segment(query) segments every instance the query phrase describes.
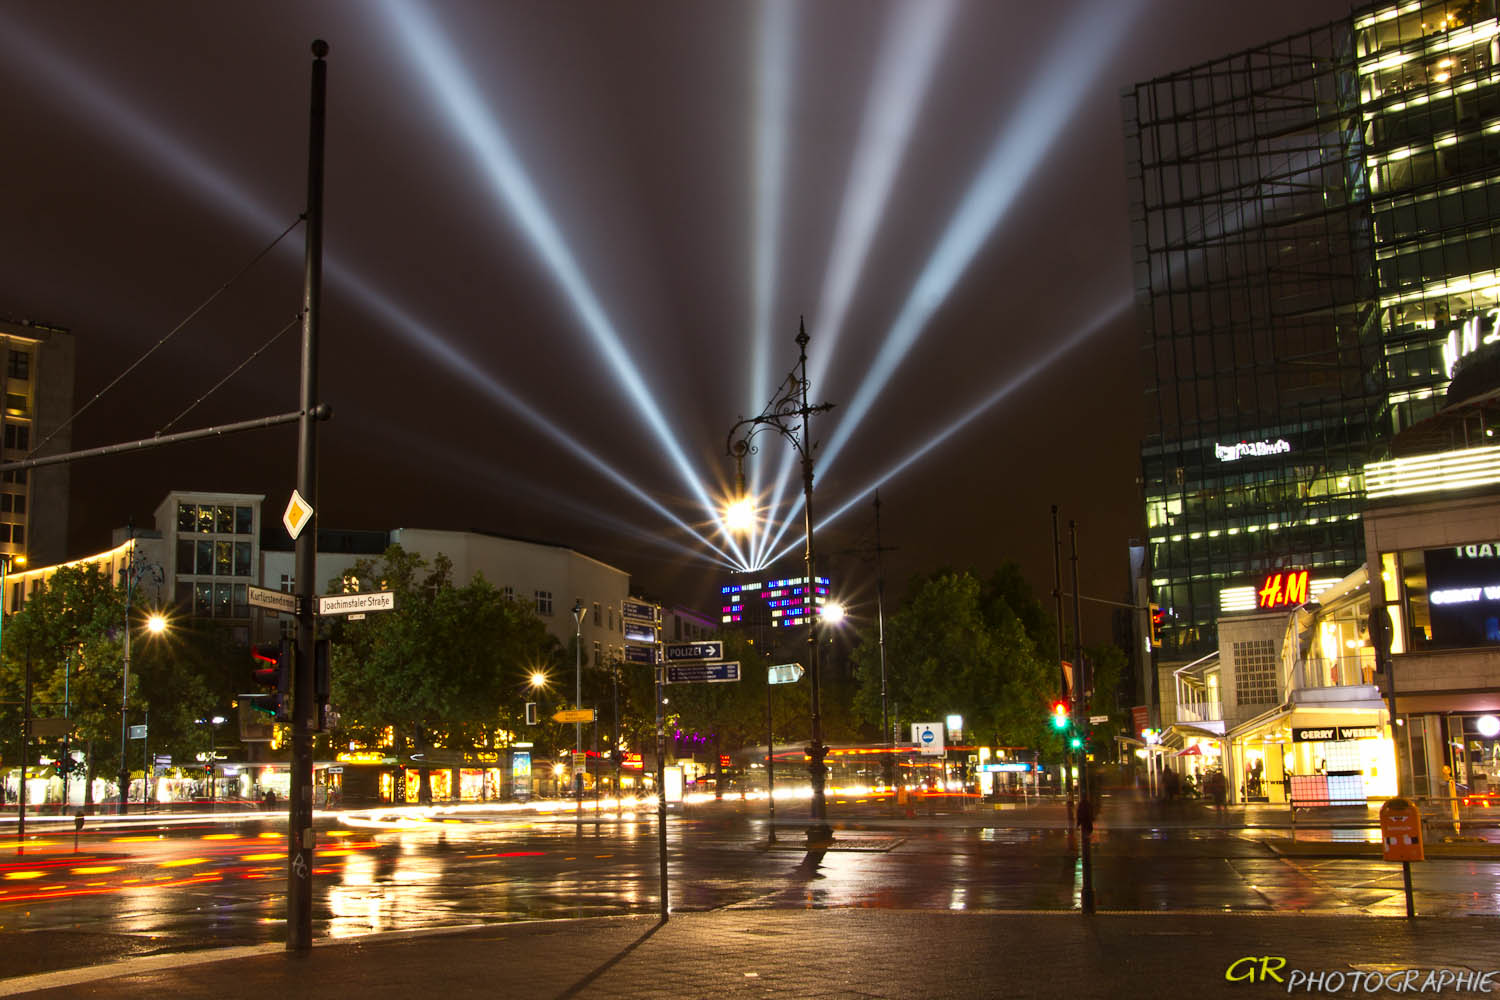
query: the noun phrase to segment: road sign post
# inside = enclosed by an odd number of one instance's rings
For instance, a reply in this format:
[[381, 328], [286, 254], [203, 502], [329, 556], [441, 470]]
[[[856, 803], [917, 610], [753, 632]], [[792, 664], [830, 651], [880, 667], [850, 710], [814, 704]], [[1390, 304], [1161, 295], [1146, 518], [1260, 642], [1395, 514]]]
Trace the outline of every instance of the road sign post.
[[708, 682], [712, 683], [723, 682], [738, 682], [740, 678], [740, 664], [737, 660], [717, 663], [698, 663], [670, 665], [665, 666], [667, 684]]

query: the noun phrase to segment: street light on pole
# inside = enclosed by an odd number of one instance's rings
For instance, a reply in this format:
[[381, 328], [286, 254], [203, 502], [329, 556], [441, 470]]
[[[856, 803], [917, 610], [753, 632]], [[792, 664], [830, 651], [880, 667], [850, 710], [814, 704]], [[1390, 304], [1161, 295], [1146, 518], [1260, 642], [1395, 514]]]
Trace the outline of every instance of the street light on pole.
[[811, 820], [807, 833], [808, 849], [825, 849], [833, 836], [827, 821], [825, 792], [826, 772], [821, 720], [821, 694], [817, 628], [819, 619], [814, 544], [813, 500], [815, 443], [810, 436], [810, 415], [831, 410], [833, 403], [808, 404], [809, 381], [806, 371], [806, 347], [809, 341], [804, 324], [799, 323], [799, 361], [760, 414], [739, 420], [731, 427], [726, 442], [726, 452], [736, 460], [739, 495], [731, 506], [741, 522], [753, 519], [753, 505], [748, 504], [744, 489], [743, 463], [746, 456], [757, 451], [752, 438], [770, 428], [787, 440], [800, 457], [803, 475], [806, 585], [811, 729], [808, 757], [812, 791]]

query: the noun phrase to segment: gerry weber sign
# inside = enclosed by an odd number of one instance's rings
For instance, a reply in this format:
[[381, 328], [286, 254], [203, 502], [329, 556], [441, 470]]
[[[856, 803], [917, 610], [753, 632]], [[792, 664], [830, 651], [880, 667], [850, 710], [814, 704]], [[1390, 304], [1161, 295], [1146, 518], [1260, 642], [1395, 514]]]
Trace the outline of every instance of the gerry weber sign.
[[1379, 738], [1382, 734], [1380, 726], [1331, 726], [1327, 727], [1293, 727], [1292, 736], [1294, 742], [1313, 742], [1342, 741]]
[[1245, 457], [1263, 457], [1286, 453], [1292, 450], [1290, 443], [1284, 439], [1278, 439], [1274, 441], [1264, 440], [1253, 442], [1240, 442], [1228, 445], [1214, 444], [1214, 456], [1221, 462], [1230, 462]]

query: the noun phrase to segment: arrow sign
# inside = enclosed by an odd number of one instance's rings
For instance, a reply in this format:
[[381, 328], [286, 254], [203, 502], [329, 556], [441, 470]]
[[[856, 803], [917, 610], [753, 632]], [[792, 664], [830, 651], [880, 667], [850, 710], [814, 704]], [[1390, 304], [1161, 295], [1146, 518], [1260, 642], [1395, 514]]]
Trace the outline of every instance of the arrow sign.
[[552, 714], [552, 720], [559, 723], [593, 723], [596, 719], [596, 708], [584, 708], [580, 709], [564, 709]]
[[800, 662], [768, 666], [768, 684], [777, 684], [796, 683], [804, 674], [804, 669]]
[[670, 665], [665, 667], [665, 683], [730, 682], [738, 682], [740, 678], [740, 664], [737, 660], [728, 662]]
[[723, 659], [723, 642], [718, 640], [700, 642], [678, 643], [669, 643], [664, 645], [665, 661], [670, 662], [709, 660], [719, 661]]
[[655, 625], [657, 619], [657, 611], [655, 605], [636, 601], [624, 600], [621, 604], [621, 613], [624, 618], [637, 620]]

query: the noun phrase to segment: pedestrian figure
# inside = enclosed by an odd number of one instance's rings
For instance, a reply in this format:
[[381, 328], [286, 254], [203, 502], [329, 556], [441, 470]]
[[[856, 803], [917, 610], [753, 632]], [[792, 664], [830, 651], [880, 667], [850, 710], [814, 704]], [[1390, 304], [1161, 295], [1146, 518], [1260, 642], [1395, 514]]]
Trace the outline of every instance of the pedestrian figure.
[[1075, 811], [1076, 822], [1081, 832], [1082, 837], [1085, 841], [1090, 839], [1094, 823], [1094, 810], [1087, 796], [1080, 798]]
[[1218, 818], [1221, 823], [1224, 819], [1225, 815], [1227, 792], [1227, 785], [1222, 771], [1217, 771], [1206, 776], [1204, 784], [1205, 790], [1212, 799], [1215, 805]]

